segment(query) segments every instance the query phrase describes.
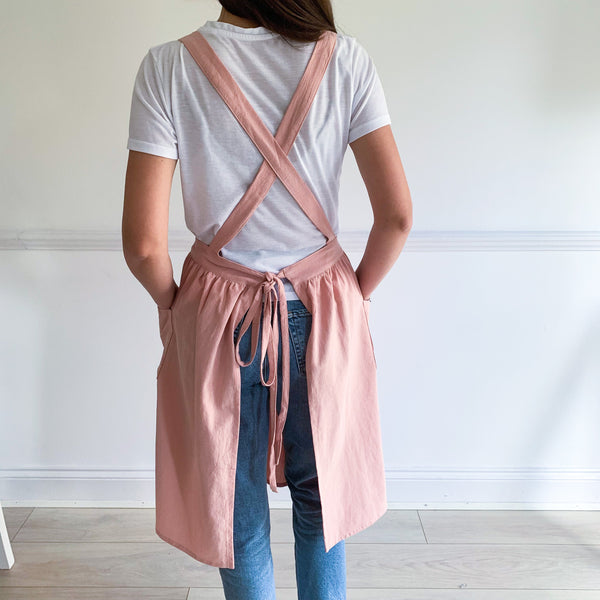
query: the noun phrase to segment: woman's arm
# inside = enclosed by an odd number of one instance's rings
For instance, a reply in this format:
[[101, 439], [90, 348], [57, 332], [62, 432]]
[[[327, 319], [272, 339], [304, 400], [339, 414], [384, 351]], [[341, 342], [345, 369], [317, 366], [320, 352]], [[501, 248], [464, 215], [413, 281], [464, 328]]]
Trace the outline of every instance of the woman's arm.
[[160, 308], [170, 308], [178, 287], [173, 277], [173, 269], [168, 250], [168, 232], [169, 202], [173, 176], [177, 160], [130, 150], [126, 173], [122, 227], [122, 237], [123, 251], [126, 262], [131, 271], [153, 298]]
[[368, 298], [396, 261], [405, 243], [412, 226], [412, 200], [399, 154], [390, 125], [386, 125], [358, 138], [350, 144], [360, 172], [367, 189], [374, 216], [374, 223], [369, 236], [365, 252], [356, 272], [364, 298]]

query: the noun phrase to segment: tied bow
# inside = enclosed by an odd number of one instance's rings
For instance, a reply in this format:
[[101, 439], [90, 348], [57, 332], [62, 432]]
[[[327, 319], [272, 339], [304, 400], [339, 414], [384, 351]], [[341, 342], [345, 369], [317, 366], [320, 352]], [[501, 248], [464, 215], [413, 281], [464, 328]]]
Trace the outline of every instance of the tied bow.
[[[241, 366], [249, 366], [254, 360], [258, 344], [259, 327], [261, 333], [261, 348], [260, 375], [262, 385], [270, 388], [269, 447], [267, 466], [267, 480], [272, 490], [277, 493], [276, 467], [279, 463], [281, 454], [283, 429], [286, 421], [289, 399], [289, 338], [287, 304], [282, 278], [268, 271], [264, 280], [258, 288], [251, 305], [243, 319], [235, 347], [236, 361]], [[277, 415], [277, 387], [279, 328], [280, 321], [282, 334], [282, 399], [279, 415]], [[252, 329], [251, 357], [247, 363], [242, 361], [239, 352], [240, 339], [251, 325]], [[268, 356], [269, 376], [265, 381], [264, 372], [264, 356]], [[262, 328], [259, 326], [262, 319]]]

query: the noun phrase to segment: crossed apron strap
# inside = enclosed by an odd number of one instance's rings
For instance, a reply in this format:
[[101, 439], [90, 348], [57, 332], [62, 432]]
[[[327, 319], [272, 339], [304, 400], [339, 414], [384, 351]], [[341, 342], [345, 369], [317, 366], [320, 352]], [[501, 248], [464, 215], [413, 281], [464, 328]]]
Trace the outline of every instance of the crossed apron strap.
[[[264, 197], [278, 176], [307, 216], [329, 241], [336, 237], [322, 207], [308, 186], [291, 163], [287, 155], [308, 112], [331, 58], [338, 35], [328, 30], [316, 43], [306, 68], [274, 137], [254, 110], [221, 60], [201, 33], [196, 31], [180, 39], [265, 159], [250, 186], [208, 246], [216, 254], [240, 231]], [[289, 402], [289, 339], [287, 309], [284, 286], [280, 275], [267, 272], [264, 280], [258, 288], [242, 322], [235, 349], [236, 362], [241, 366], [248, 366], [254, 359], [257, 348], [259, 329], [261, 329], [261, 358], [260, 363], [261, 383], [269, 388], [269, 446], [267, 462], [267, 480], [272, 490], [277, 493], [276, 467], [280, 464], [283, 443], [282, 438]], [[282, 395], [280, 413], [276, 411], [279, 331], [279, 321], [281, 321], [282, 341]], [[242, 362], [239, 353], [240, 342], [245, 332], [252, 325], [251, 357], [248, 362]], [[263, 365], [266, 354], [268, 358], [270, 375], [266, 380]]]
[[221, 60], [202, 34], [198, 30], [179, 38], [265, 159], [247, 191], [218, 231], [209, 245], [216, 254], [237, 235], [263, 199], [277, 175], [307, 216], [329, 241], [336, 237], [322, 207], [309, 187], [292, 164], [287, 155], [294, 142], [308, 112], [332, 56], [337, 37], [334, 32], [326, 31], [316, 43], [303, 75], [274, 137], [257, 114]]

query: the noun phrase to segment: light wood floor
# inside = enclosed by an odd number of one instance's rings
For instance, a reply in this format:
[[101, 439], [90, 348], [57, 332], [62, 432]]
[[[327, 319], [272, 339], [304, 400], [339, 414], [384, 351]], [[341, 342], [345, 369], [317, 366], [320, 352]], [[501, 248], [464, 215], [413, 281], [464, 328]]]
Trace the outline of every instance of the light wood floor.
[[[346, 539], [348, 600], [600, 600], [600, 511], [390, 510], [369, 529]], [[15, 558], [13, 569], [0, 571], [0, 599], [5, 600], [224, 600], [218, 569], [198, 562], [159, 539], [154, 530], [154, 509], [28, 508], [6, 508], [4, 512]], [[271, 509], [271, 540], [278, 600], [296, 600], [291, 509]]]

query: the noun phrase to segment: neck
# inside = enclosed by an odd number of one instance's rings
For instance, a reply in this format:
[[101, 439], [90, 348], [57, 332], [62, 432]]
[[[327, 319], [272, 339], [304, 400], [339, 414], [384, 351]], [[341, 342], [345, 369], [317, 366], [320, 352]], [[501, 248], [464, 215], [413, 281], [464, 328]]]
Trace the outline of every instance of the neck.
[[257, 27], [258, 23], [254, 22], [254, 21], [237, 16], [231, 13], [222, 7], [220, 15], [218, 21], [223, 22], [229, 23], [234, 25], [246, 28]]

